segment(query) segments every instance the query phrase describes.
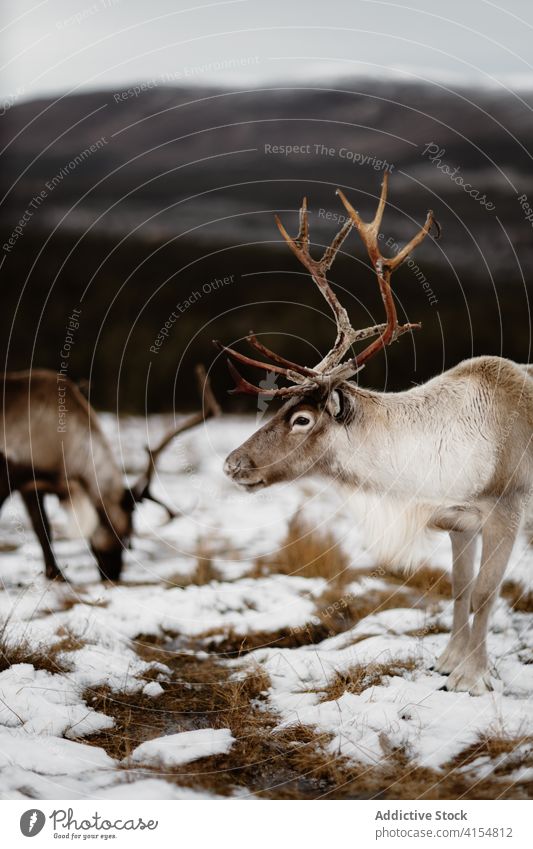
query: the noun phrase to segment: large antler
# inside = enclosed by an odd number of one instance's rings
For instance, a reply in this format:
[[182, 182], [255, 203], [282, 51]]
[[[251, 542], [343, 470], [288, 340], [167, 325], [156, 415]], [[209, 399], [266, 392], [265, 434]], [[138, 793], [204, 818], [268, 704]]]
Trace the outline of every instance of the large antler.
[[370, 337], [384, 332], [386, 325], [377, 325], [357, 330], [352, 327], [347, 311], [340, 303], [327, 280], [327, 273], [331, 267], [340, 248], [352, 228], [353, 223], [350, 218], [337, 234], [320, 259], [316, 260], [311, 256], [309, 248], [309, 233], [307, 201], [304, 197], [300, 213], [300, 227], [298, 235], [295, 239], [290, 237], [278, 216], [274, 217], [279, 230], [291, 250], [308, 271], [333, 312], [337, 327], [337, 336], [333, 347], [323, 359], [314, 367], [313, 372], [329, 375], [330, 370], [340, 362], [352, 344]]
[[210, 382], [203, 365], [199, 364], [195, 369], [196, 377], [200, 396], [202, 399], [203, 409], [191, 415], [175, 427], [167, 431], [156, 447], [151, 449], [147, 446], [148, 461], [146, 470], [131, 489], [135, 501], [140, 501], [147, 498], [163, 506], [167, 511], [171, 519], [177, 514], [150, 492], [150, 486], [155, 470], [158, 457], [175, 437], [201, 423], [211, 417], [218, 416], [221, 412], [220, 407], [213, 393]]
[[365, 246], [376, 274], [386, 313], [387, 321], [384, 329], [377, 338], [355, 357], [345, 363], [334, 372], [337, 379], [347, 379], [357, 372], [369, 359], [404, 333], [411, 330], [420, 328], [420, 323], [399, 325], [393, 296], [390, 283], [392, 273], [396, 270], [412, 251], [429, 233], [434, 222], [433, 210], [429, 210], [424, 225], [419, 231], [395, 256], [388, 258], [382, 255], [378, 247], [379, 232], [386, 202], [388, 186], [388, 172], [386, 172], [383, 179], [379, 204], [374, 218], [371, 222], [365, 223], [339, 188], [337, 193], [345, 207]]
[[[433, 213], [429, 211], [424, 225], [411, 241], [393, 257], [384, 257], [378, 248], [379, 233], [386, 202], [389, 173], [385, 173], [376, 214], [371, 222], [364, 222], [340, 190], [336, 190], [350, 217], [318, 260], [314, 259], [310, 251], [307, 199], [304, 198], [300, 211], [299, 233], [295, 238], [290, 237], [280, 220], [276, 215], [277, 226], [290, 249], [309, 272], [333, 313], [337, 328], [335, 343], [323, 359], [313, 368], [298, 365], [272, 352], [258, 341], [252, 332], [246, 338], [251, 346], [269, 359], [271, 363], [254, 359], [215, 342], [217, 346], [231, 357], [248, 365], [282, 375], [294, 385], [280, 388], [260, 387], [244, 380], [229, 358], [227, 362], [237, 387], [231, 393], [259, 394], [271, 396], [291, 396], [311, 391], [321, 385], [333, 386], [357, 373], [369, 359], [404, 333], [419, 328], [419, 324], [399, 324], [390, 282], [392, 273], [429, 232], [434, 221]], [[357, 229], [365, 245], [377, 278], [386, 313], [386, 323], [356, 330], [352, 326], [347, 312], [331, 288], [327, 275], [340, 248], [353, 226]], [[343, 359], [352, 345], [373, 336], [378, 336], [361, 353], [343, 363]]]

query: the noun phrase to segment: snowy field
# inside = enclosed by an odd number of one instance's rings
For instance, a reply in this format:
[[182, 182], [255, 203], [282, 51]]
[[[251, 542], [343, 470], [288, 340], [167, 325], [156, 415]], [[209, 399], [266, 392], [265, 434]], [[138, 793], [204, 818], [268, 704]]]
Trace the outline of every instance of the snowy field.
[[[448, 638], [452, 608], [447, 577], [450, 555], [447, 538], [438, 536], [422, 573], [406, 583], [373, 564], [355, 519], [333, 486], [317, 480], [282, 486], [253, 495], [239, 492], [222, 474], [223, 457], [256, 427], [253, 419], [227, 417], [185, 434], [162, 456], [155, 491], [184, 513], [169, 523], [162, 508], [147, 502], [136, 514], [136, 531], [119, 586], [102, 585], [84, 540], [66, 538], [66, 524], [58, 505], [51, 501], [58, 559], [71, 584], [59, 585], [46, 582], [39, 548], [16, 497], [4, 506], [0, 522], [0, 798], [190, 798], [212, 796], [287, 798], [399, 797], [409, 792], [434, 798], [476, 796], [525, 798], [533, 789], [533, 673], [531, 583], [533, 551], [524, 535], [516, 547], [504, 590], [495, 607], [488, 638], [495, 692], [477, 698], [441, 690], [447, 679], [430, 670]], [[104, 424], [125, 468], [133, 475], [144, 462], [145, 424], [132, 418], [118, 424], [109, 416]], [[149, 436], [154, 442], [169, 422], [153, 417]]]

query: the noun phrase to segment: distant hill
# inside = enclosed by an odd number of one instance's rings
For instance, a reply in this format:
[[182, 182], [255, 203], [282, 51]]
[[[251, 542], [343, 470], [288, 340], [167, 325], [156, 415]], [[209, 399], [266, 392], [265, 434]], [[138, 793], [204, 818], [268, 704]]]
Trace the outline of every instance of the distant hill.
[[[442, 327], [446, 332], [446, 356], [462, 356], [478, 344], [527, 358], [530, 326], [525, 320], [533, 260], [533, 230], [525, 204], [533, 203], [532, 94], [462, 89], [453, 91], [434, 85], [344, 80], [323, 88], [283, 88], [236, 92], [213, 89], [154, 87], [138, 92], [100, 92], [14, 105], [0, 121], [3, 140], [0, 187], [5, 198], [0, 211], [1, 244], [12, 238], [2, 271], [9, 281], [2, 327], [5, 340], [13, 322], [36, 322], [46, 298], [46, 310], [33, 345], [11, 339], [8, 362], [25, 365], [35, 343], [35, 357], [53, 364], [67, 303], [75, 305], [88, 281], [98, 291], [77, 350], [79, 372], [88, 372], [99, 325], [125, 280], [129, 297], [117, 296], [99, 340], [93, 367], [98, 370], [121, 352], [126, 338], [117, 333], [117, 322], [151, 340], [179, 293], [184, 296], [210, 280], [232, 273], [240, 283], [216, 298], [203, 299], [180, 325], [186, 336], [228, 309], [225, 332], [247, 330], [254, 311], [238, 312], [246, 298], [274, 300], [287, 291], [287, 279], [278, 270], [300, 271], [281, 244], [273, 219], [273, 211], [282, 211], [289, 226], [296, 228], [295, 212], [304, 193], [309, 197], [314, 241], [329, 242], [342, 208], [333, 191], [340, 185], [363, 215], [372, 215], [384, 167], [391, 169], [390, 204], [382, 230], [395, 241], [407, 240], [432, 206], [444, 230], [440, 243], [425, 242], [415, 259], [438, 296], [438, 321], [420, 286], [402, 268], [398, 290], [407, 311], [426, 321], [427, 358], [418, 368], [431, 373], [442, 364]], [[258, 318], [268, 320], [269, 330], [283, 324], [288, 333], [295, 322], [291, 309], [278, 318], [268, 306]], [[157, 359], [167, 363], [160, 386], [166, 386], [176, 362], [176, 347]], [[315, 305], [320, 303], [299, 278], [289, 292]], [[368, 282], [356, 289], [372, 310], [380, 307]], [[327, 345], [331, 325], [319, 325], [312, 335], [317, 345]], [[353, 268], [343, 259], [338, 266], [343, 285], [352, 286]], [[346, 250], [364, 259], [355, 235]], [[132, 405], [138, 407], [136, 382], [130, 376]], [[104, 404], [113, 398], [111, 389], [100, 396]], [[462, 330], [450, 332], [454, 320]]]
[[[278, 89], [236, 93], [198, 88], [150, 88], [138, 94], [103, 92], [29, 102], [13, 107], [3, 119], [3, 133], [10, 145], [3, 157], [2, 195], [14, 176], [27, 169], [10, 193], [2, 215], [3, 225], [24, 211], [27, 201], [100, 138], [106, 141], [51, 192], [38, 219], [43, 228], [68, 213], [64, 226], [81, 232], [101, 215], [97, 228], [122, 235], [139, 225], [138, 236], [160, 239], [193, 231], [192, 238], [220, 243], [242, 238], [263, 240], [275, 237], [270, 209], [295, 209], [303, 191], [308, 192], [312, 209], [341, 210], [332, 190], [342, 184], [362, 209], [370, 209], [380, 181], [380, 160], [394, 166], [390, 202], [419, 221], [425, 208], [433, 205], [446, 226], [442, 260], [479, 272], [479, 249], [494, 272], [516, 270], [516, 260], [496, 217], [502, 221], [523, 263], [532, 262], [532, 227], [524, 221], [515, 193], [533, 195], [531, 116], [533, 96], [462, 89], [454, 93], [435, 86], [341, 81], [336, 90]], [[490, 214], [423, 154], [429, 143], [444, 151], [440, 159], [496, 207]], [[394, 236], [407, 236], [410, 224], [404, 219], [394, 222]], [[331, 224], [319, 217], [314, 230], [322, 236], [331, 230]], [[69, 213], [68, 209], [87, 191], [87, 196]], [[284, 153], [288, 147], [299, 148], [299, 152]]]

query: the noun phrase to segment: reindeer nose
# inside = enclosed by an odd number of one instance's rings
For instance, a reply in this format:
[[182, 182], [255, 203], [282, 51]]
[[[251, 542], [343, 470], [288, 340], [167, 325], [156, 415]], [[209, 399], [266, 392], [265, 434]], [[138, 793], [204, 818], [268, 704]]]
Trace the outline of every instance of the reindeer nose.
[[229, 477], [234, 479], [255, 469], [255, 465], [247, 455], [243, 455], [240, 451], [234, 451], [226, 458], [224, 465], [224, 473]]

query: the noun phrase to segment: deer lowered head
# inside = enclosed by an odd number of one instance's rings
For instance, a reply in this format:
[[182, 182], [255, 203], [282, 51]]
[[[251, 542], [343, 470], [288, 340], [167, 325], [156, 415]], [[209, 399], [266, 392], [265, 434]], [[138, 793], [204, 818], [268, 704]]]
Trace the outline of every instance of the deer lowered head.
[[[308, 367], [292, 362], [268, 349], [251, 333], [246, 339], [250, 346], [269, 361], [254, 359], [215, 341], [215, 345], [228, 355], [228, 367], [236, 385], [230, 392], [286, 399], [286, 403], [267, 423], [226, 458], [224, 472], [236, 483], [251, 491], [279, 482], [292, 480], [311, 473], [333, 474], [342, 480], [347, 471], [339, 461], [339, 448], [347, 437], [349, 427], [355, 425], [362, 414], [360, 402], [366, 394], [350, 381], [370, 359], [405, 333], [420, 328], [419, 324], [399, 324], [390, 282], [392, 274], [427, 235], [435, 223], [438, 238], [440, 230], [430, 210], [422, 228], [394, 257], [384, 257], [379, 250], [379, 231], [386, 203], [388, 178], [385, 173], [376, 215], [371, 222], [365, 223], [341, 191], [336, 190], [348, 213], [348, 219], [319, 260], [311, 257], [307, 204], [305, 197], [300, 210], [300, 228], [296, 238], [291, 238], [277, 216], [277, 226], [291, 250], [308, 271], [333, 313], [337, 328], [335, 345], [317, 365]], [[348, 314], [331, 288], [327, 275], [338, 251], [353, 227], [359, 232], [375, 272], [386, 315], [385, 323], [357, 330], [352, 327]], [[272, 389], [256, 386], [241, 376], [232, 360], [282, 376], [290, 385]], [[354, 344], [371, 339], [359, 354], [345, 358]]]

